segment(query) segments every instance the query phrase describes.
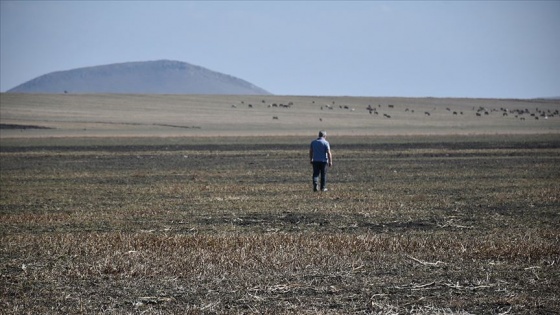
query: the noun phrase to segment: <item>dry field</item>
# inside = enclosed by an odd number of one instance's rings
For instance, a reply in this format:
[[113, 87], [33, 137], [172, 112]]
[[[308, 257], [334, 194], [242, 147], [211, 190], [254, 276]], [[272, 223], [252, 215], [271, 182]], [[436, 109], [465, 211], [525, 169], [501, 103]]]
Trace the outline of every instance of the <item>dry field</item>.
[[[442, 99], [428, 98], [330, 97], [296, 96], [233, 96], [181, 95], [60, 95], [7, 94], [0, 94], [0, 122], [2, 126], [0, 138], [43, 137], [106, 137], [111, 136], [146, 137], [241, 136], [308, 136], [322, 129], [328, 130], [331, 136], [357, 135], [447, 135], [452, 134], [475, 135], [498, 134], [527, 134], [560, 133], [560, 100]], [[42, 129], [24, 128], [20, 126], [38, 127]]]
[[[352, 108], [319, 109], [334, 101], [323, 97], [269, 97], [280, 105], [293, 98], [293, 107], [269, 107], [258, 98], [198, 97], [208, 101], [208, 108], [193, 101], [195, 96], [31, 96], [2, 94], [0, 113], [0, 295], [0, 314], [481, 314], [556, 314], [560, 312], [560, 148], [558, 103], [489, 100], [397, 99], [336, 98], [334, 104], [355, 104]], [[307, 155], [308, 143], [322, 127], [330, 131], [335, 166], [330, 169], [328, 193], [312, 193]], [[506, 116], [499, 112], [507, 102], [530, 110], [516, 118], [511, 105]], [[474, 115], [483, 102], [489, 114]], [[377, 114], [366, 111], [369, 102], [378, 107]], [[135, 97], [142, 110], [131, 109]], [[165, 105], [149, 106], [159, 100]], [[316, 116], [316, 122], [302, 123]], [[544, 112], [549, 119], [534, 114]]]

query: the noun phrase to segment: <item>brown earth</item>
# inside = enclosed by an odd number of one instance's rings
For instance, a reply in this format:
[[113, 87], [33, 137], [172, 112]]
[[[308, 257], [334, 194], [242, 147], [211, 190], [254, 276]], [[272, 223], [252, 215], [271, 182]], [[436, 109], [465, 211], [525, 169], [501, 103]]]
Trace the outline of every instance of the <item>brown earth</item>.
[[560, 140], [556, 134], [534, 134], [528, 135], [442, 136], [330, 137], [335, 163], [329, 171], [329, 192], [313, 193], [310, 186], [310, 171], [306, 156], [309, 137], [61, 138], [3, 137], [0, 149], [0, 307], [2, 314], [137, 314], [144, 313], [157, 314], [350, 314], [554, 314], [559, 312], [560, 262]]

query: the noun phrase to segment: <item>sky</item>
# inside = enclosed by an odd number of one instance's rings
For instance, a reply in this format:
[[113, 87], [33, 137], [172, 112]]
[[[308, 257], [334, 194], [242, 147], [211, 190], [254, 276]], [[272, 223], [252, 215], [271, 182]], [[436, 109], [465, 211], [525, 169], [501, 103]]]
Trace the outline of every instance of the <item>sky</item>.
[[560, 97], [560, 1], [266, 1], [20, 1], [0, 0], [0, 91], [4, 92], [35, 77], [52, 72], [114, 63], [168, 59], [186, 62], [243, 79], [277, 95], [517, 98]]

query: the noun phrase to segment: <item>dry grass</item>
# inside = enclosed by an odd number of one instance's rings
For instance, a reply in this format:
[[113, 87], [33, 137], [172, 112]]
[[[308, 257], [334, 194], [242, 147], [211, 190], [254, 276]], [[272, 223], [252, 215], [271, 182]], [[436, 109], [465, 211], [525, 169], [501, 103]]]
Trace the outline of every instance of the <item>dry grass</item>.
[[98, 314], [249, 313], [272, 314], [343, 314], [354, 313], [389, 314], [465, 314], [469, 313], [512, 314], [554, 313], [559, 311], [560, 259], [559, 205], [560, 189], [560, 143], [555, 135], [531, 136], [350, 138], [331, 138], [336, 163], [330, 172], [330, 192], [311, 193], [304, 138], [206, 138], [132, 139], [128, 146], [123, 139], [55, 139], [48, 141], [4, 142], [1, 150], [0, 213], [0, 308], [4, 314]]
[[[297, 136], [314, 134], [321, 129], [327, 129], [332, 136], [381, 135], [437, 135], [528, 134], [560, 133], [560, 102], [556, 100], [461, 99], [303, 96], [247, 96], [201, 95], [67, 95], [15, 94], [2, 93], [0, 97], [0, 123], [7, 125], [17, 125], [47, 127], [53, 129], [2, 129], [1, 138], [46, 137], [109, 137], [113, 136], [142, 137], [149, 136], [154, 137], [243, 136], [266, 136], [285, 135]], [[292, 104], [289, 108], [280, 106]], [[521, 115], [516, 111], [525, 111]]]

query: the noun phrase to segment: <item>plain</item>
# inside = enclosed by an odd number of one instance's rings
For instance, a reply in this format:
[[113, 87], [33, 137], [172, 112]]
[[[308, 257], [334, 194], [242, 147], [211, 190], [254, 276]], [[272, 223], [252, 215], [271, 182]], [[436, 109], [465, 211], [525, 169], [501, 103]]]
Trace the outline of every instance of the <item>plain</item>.
[[[223, 99], [201, 96], [158, 96], [2, 95], [0, 143], [0, 308], [4, 314], [177, 314], [346, 314], [350, 313], [373, 314], [549, 314], [559, 312], [560, 260], [560, 140], [558, 136], [557, 103], [547, 101], [463, 100], [290, 97]], [[329, 171], [330, 192], [313, 194], [307, 152], [309, 141], [323, 128], [329, 130], [335, 165]]]

